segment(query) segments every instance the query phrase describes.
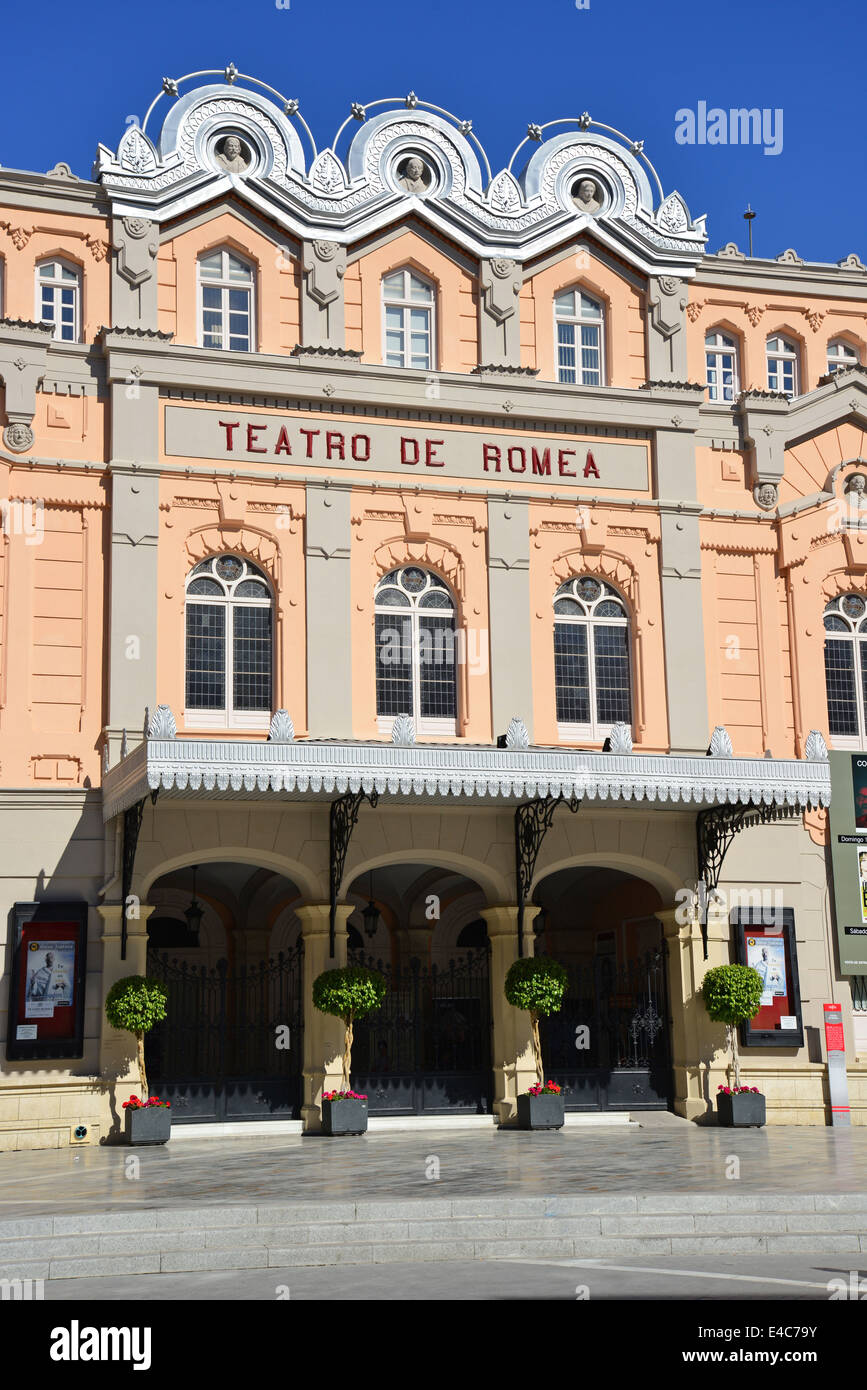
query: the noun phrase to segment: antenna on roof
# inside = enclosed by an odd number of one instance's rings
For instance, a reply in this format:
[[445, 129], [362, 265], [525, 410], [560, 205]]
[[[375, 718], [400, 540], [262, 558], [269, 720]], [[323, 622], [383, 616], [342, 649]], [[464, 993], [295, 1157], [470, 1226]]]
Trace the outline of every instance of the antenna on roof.
[[756, 212], [752, 210], [751, 205], [748, 204], [748, 208], [743, 215], [748, 225], [749, 247], [749, 256], [751, 259], [753, 255], [752, 222], [756, 216]]

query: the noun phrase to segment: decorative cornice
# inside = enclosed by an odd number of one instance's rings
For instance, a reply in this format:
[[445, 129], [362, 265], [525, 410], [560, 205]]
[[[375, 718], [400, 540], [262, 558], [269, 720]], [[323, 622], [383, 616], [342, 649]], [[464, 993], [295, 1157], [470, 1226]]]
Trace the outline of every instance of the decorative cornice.
[[168, 343], [173, 340], [174, 334], [165, 331], [136, 327], [102, 325], [98, 330], [96, 336], [105, 338], [109, 335], [122, 339], [129, 339]]
[[308, 357], [356, 361], [361, 359], [362, 355], [361, 351], [336, 347], [318, 346], [306, 346], [297, 342], [290, 353], [290, 357]]
[[650, 380], [640, 384], [638, 390], [660, 389], [674, 391], [685, 391], [703, 393], [707, 388], [704, 384], [687, 381]]
[[49, 323], [4, 317], [0, 317], [0, 333], [4, 330], [10, 330], [34, 332], [49, 340], [53, 337], [54, 325]]
[[503, 749], [477, 746], [303, 741], [285, 744], [263, 741], [150, 737], [119, 763], [103, 778], [104, 817], [107, 821], [159, 787], [162, 799], [178, 797], [216, 800], [264, 796], [326, 798], [360, 790], [436, 803], [456, 797], [501, 805], [551, 795], [617, 804], [632, 802], [675, 807], [746, 803], [782, 806], [796, 813], [831, 804], [829, 764], [815, 761], [586, 752], [536, 747]]
[[471, 369], [471, 374], [510, 377], [526, 377], [533, 378], [539, 375], [539, 369], [523, 366], [499, 364], [479, 364]]

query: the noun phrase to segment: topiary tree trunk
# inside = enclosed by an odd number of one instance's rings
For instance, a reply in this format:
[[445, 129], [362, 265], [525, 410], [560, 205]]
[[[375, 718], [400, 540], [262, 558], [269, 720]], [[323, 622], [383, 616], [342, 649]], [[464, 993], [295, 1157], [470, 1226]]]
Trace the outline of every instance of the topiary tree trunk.
[[344, 1049], [342, 1062], [343, 1072], [343, 1090], [350, 1090], [350, 1076], [351, 1054], [354, 1037], [353, 1020], [353, 1015], [351, 1011], [344, 1017], [345, 1031]]
[[141, 1094], [142, 1103], [146, 1103], [149, 1098], [149, 1091], [147, 1078], [145, 1061], [144, 1032], [140, 1030], [135, 1033], [137, 1048], [137, 1057], [140, 1074]]
[[544, 1084], [543, 1065], [540, 1037], [539, 1022], [539, 1013], [535, 1010], [530, 1012], [534, 1059], [537, 1075], [537, 1080], [540, 1086]]

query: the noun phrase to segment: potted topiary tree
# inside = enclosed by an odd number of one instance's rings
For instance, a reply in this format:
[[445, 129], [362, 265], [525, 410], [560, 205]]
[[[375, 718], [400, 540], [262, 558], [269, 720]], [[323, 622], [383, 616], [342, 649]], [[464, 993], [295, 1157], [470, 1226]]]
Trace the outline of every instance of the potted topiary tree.
[[136, 1038], [142, 1097], [131, 1096], [124, 1106], [126, 1140], [133, 1145], [166, 1143], [169, 1139], [171, 1127], [170, 1104], [148, 1094], [144, 1049], [144, 1036], [153, 1025], [166, 1017], [167, 992], [158, 980], [142, 976], [129, 976], [119, 980], [111, 987], [106, 998], [105, 1011], [108, 1023], [118, 1030], [130, 1032]]
[[728, 1046], [732, 1054], [734, 1086], [719, 1085], [717, 1095], [717, 1117], [719, 1125], [731, 1127], [761, 1127], [766, 1123], [766, 1097], [755, 1087], [741, 1086], [737, 1034], [738, 1026], [756, 1015], [759, 1009], [764, 986], [758, 972], [748, 965], [728, 964], [709, 969], [702, 983], [702, 996], [710, 1018], [726, 1025]]
[[354, 1021], [365, 1017], [380, 1008], [386, 992], [386, 980], [379, 971], [360, 966], [348, 966], [323, 972], [315, 980], [313, 986], [313, 1004], [320, 1012], [341, 1018], [345, 1027], [342, 1067], [343, 1089], [322, 1093], [323, 1132], [328, 1135], [360, 1134], [366, 1132], [368, 1119], [367, 1097], [350, 1090], [350, 1071]]
[[523, 957], [513, 962], [507, 973], [504, 990], [507, 1001], [515, 1007], [530, 1013], [534, 1057], [538, 1081], [526, 1094], [517, 1096], [517, 1113], [518, 1127], [524, 1129], [560, 1129], [564, 1123], [564, 1104], [560, 1087], [551, 1081], [544, 1081], [538, 1018], [560, 1011], [568, 978], [566, 970], [550, 957]]

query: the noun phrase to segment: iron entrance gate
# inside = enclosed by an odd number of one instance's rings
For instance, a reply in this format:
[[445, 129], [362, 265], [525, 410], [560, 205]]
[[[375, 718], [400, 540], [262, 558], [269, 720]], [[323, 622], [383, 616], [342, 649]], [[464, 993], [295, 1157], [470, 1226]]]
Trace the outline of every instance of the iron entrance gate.
[[540, 1021], [545, 1076], [562, 1085], [566, 1111], [667, 1109], [671, 1096], [671, 1067], [664, 953], [660, 948], [618, 966], [613, 957], [600, 956], [586, 963], [567, 966], [569, 980], [561, 1012]]
[[303, 1014], [301, 988], [302, 943], [293, 950], [270, 961], [233, 969], [222, 959], [213, 967], [191, 966], [155, 952], [148, 954], [148, 973], [162, 982], [168, 994], [167, 1019], [153, 1028], [146, 1038], [146, 1062], [150, 1092], [171, 1102], [173, 1123], [300, 1118]]
[[352, 1088], [369, 1096], [369, 1111], [380, 1115], [465, 1113], [490, 1114], [492, 1099], [490, 978], [488, 948], [475, 950], [441, 968], [424, 965], [416, 958], [396, 969], [353, 952], [349, 962], [381, 970], [389, 987], [380, 1011], [355, 1025], [352, 1055]]

